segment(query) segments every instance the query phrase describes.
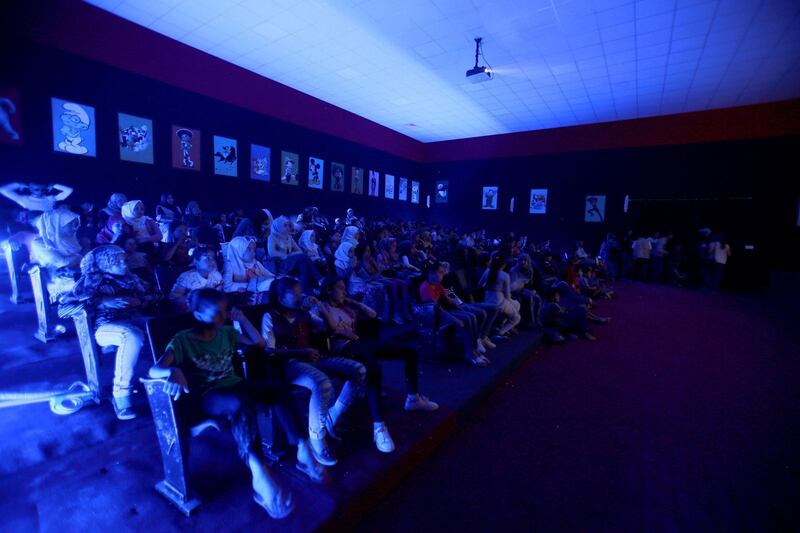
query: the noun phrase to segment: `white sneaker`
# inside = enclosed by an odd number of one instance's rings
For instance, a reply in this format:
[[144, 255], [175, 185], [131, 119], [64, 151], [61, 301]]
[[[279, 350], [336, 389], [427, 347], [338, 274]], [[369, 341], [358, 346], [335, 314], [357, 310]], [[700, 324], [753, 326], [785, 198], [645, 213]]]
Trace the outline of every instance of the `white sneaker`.
[[484, 346], [489, 349], [494, 349], [497, 347], [488, 337], [484, 337], [481, 341]]
[[395, 446], [391, 437], [385, 424], [382, 423], [374, 429], [374, 441], [378, 450], [384, 453], [390, 453], [395, 450]]
[[407, 398], [404, 407], [406, 411], [414, 411], [418, 410], [423, 411], [433, 411], [438, 409], [439, 405], [426, 397], [422, 395], [418, 395], [413, 399]]
[[476, 351], [480, 353], [481, 354], [485, 354], [487, 350], [483, 343], [481, 339], [479, 339], [478, 338]]

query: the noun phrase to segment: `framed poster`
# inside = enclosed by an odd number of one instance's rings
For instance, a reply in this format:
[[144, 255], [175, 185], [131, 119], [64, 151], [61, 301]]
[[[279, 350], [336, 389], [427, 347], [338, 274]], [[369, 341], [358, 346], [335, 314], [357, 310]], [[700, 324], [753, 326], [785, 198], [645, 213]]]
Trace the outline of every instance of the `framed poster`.
[[351, 193], [360, 195], [363, 194], [363, 181], [364, 173], [363, 168], [352, 167], [351, 176], [351, 187], [350, 189]]
[[603, 195], [596, 195], [592, 196], [587, 196], [586, 198], [584, 207], [585, 211], [585, 222], [604, 222], [605, 210], [605, 201], [606, 197]]
[[447, 180], [436, 181], [436, 186], [435, 203], [448, 203], [448, 199], [449, 189]]
[[51, 98], [52, 118], [53, 144], [54, 151], [58, 152], [96, 157], [95, 112], [93, 107], [56, 98]]
[[250, 161], [250, 178], [257, 180], [269, 182], [270, 180], [270, 171], [271, 149], [268, 147], [255, 144], [251, 144]]
[[153, 138], [153, 130], [152, 121], [145, 118], [119, 113], [118, 118], [119, 150], [120, 159], [128, 161], [150, 164], [154, 163]]
[[172, 125], [172, 166], [175, 168], [199, 171], [201, 168], [201, 131], [174, 125]]
[[420, 204], [420, 183], [417, 181], [411, 181], [411, 202], [415, 204]]
[[331, 162], [331, 191], [344, 192], [345, 169], [344, 165], [336, 162]]
[[398, 181], [398, 200], [403, 201], [408, 201], [408, 179], [400, 177]]
[[380, 196], [379, 191], [379, 172], [370, 170], [369, 173], [369, 196], [377, 197]]
[[236, 177], [238, 175], [237, 171], [238, 161], [237, 140], [214, 135], [213, 140], [214, 164], [214, 174], [221, 175]]
[[308, 164], [308, 188], [322, 189], [324, 182], [324, 160], [314, 157], [309, 157]]
[[388, 199], [394, 199], [394, 186], [395, 178], [393, 175], [385, 174], [384, 191], [384, 197]]
[[12, 144], [21, 144], [22, 140], [21, 105], [18, 91], [14, 87], [0, 85], [0, 142]]
[[546, 189], [530, 189], [530, 197], [529, 214], [546, 214], [548, 190]]
[[299, 165], [299, 154], [283, 151], [281, 153], [281, 183], [292, 185], [298, 185], [298, 178], [297, 180]]
[[482, 210], [496, 210], [498, 200], [497, 196], [498, 192], [498, 186], [490, 186], [488, 187], [483, 187], [482, 200]]

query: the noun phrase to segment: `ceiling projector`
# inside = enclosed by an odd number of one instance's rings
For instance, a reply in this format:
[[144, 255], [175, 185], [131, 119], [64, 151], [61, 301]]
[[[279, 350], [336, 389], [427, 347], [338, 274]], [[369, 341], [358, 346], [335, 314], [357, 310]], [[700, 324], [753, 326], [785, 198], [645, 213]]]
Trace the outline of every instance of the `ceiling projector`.
[[473, 83], [479, 83], [493, 79], [494, 75], [490, 67], [482, 66], [478, 66], [479, 57], [483, 57], [481, 49], [482, 38], [475, 38], [476, 45], [475, 58], [475, 63], [474, 67], [466, 71], [466, 78]]

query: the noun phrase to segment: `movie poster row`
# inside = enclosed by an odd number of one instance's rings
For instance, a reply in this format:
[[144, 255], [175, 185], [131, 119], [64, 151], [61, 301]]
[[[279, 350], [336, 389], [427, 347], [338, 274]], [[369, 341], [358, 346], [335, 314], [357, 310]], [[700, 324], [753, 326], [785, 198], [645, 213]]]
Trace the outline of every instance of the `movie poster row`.
[[[51, 97], [51, 112], [54, 151], [76, 155], [95, 157], [97, 152], [95, 109], [88, 105]], [[121, 160], [147, 164], [154, 164], [154, 132], [152, 119], [123, 113], [118, 113], [119, 156]], [[203, 164], [201, 153], [202, 131], [181, 125], [173, 125], [171, 129], [171, 163], [174, 168], [200, 172]], [[0, 85], [0, 142], [14, 144], [22, 143], [22, 118], [18, 91], [12, 87]], [[237, 139], [214, 135], [213, 140], [213, 168], [216, 175], [237, 177], [240, 154]], [[270, 172], [271, 148], [253, 143], [250, 147], [249, 178], [267, 182], [271, 180]], [[281, 184], [299, 185], [298, 175], [300, 167], [299, 154], [284, 151], [280, 153]], [[308, 187], [324, 190], [326, 177], [325, 160], [313, 156], [308, 158]], [[395, 191], [395, 176], [386, 173], [382, 197], [405, 201], [409, 199], [407, 178], [397, 178], [398, 191]], [[345, 164], [330, 161], [329, 188], [342, 193], [345, 189]], [[363, 194], [365, 172], [362, 168], [352, 167], [350, 193]], [[379, 197], [380, 172], [369, 170], [369, 196]], [[413, 203], [419, 203], [419, 182], [412, 181], [410, 198]]]

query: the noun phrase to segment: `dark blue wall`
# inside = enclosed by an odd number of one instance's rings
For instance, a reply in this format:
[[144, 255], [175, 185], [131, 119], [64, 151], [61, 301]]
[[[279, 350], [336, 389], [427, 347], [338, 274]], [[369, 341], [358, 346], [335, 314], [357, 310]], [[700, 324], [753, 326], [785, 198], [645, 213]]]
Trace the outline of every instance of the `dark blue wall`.
[[[130, 198], [142, 198], [151, 212], [162, 191], [172, 191], [181, 205], [196, 199], [203, 207], [225, 210], [235, 207], [270, 208], [274, 215], [296, 213], [305, 206], [316, 205], [336, 217], [350, 207], [365, 215], [385, 215], [408, 217], [424, 208], [406, 202], [349, 194], [351, 166], [364, 167], [365, 181], [369, 169], [381, 171], [381, 188], [384, 172], [417, 180], [422, 169], [420, 164], [337, 138], [299, 127], [114, 68], [31, 43], [0, 43], [4, 52], [0, 60], [0, 83], [15, 86], [21, 94], [24, 144], [17, 146], [0, 144], [0, 182], [23, 181], [62, 182], [76, 188], [74, 200], [104, 200], [114, 191], [126, 192]], [[96, 158], [56, 153], [52, 149], [50, 98], [54, 96], [93, 106], [96, 112], [98, 151]], [[153, 119], [155, 134], [155, 165], [149, 165], [119, 160], [116, 115], [121, 112]], [[202, 170], [198, 172], [171, 168], [171, 124], [202, 130]], [[220, 135], [238, 140], [240, 158], [237, 178], [213, 175], [212, 135]], [[271, 183], [249, 180], [248, 163], [250, 142], [272, 147]], [[300, 186], [281, 185], [277, 180], [281, 149], [300, 155]], [[325, 190], [308, 189], [307, 184], [307, 160], [310, 155], [326, 160]], [[330, 161], [342, 162], [346, 167], [345, 192], [330, 192]], [[3, 201], [3, 208], [11, 204]]]

